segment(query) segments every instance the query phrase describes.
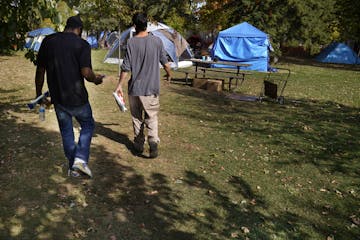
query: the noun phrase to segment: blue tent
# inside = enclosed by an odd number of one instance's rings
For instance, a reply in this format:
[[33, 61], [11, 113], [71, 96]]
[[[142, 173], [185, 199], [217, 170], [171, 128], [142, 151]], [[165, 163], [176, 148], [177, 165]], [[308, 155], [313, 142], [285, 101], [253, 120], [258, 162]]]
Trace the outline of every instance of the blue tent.
[[[170, 63], [171, 67], [175, 68], [184, 67], [188, 67], [188, 63], [192, 65], [192, 61], [183, 61], [192, 57], [192, 53], [189, 45], [186, 40], [182, 37], [180, 33], [168, 26], [160, 22], [154, 23], [149, 22], [147, 27], [147, 31], [160, 38], [163, 44], [164, 48], [168, 55], [170, 59]], [[122, 58], [119, 59], [119, 38], [118, 33], [111, 33], [107, 39], [108, 42], [111, 46], [104, 60], [107, 63], [122, 64]], [[121, 33], [120, 38], [121, 49], [124, 50], [126, 49], [126, 41], [135, 35], [135, 28], [131, 27]]]
[[41, 28], [30, 31], [28, 34], [29, 37], [34, 37], [42, 35], [49, 35], [53, 33], [55, 33], [55, 32], [52, 28], [46, 27], [45, 28]]
[[25, 41], [26, 41], [24, 46], [25, 48], [33, 50], [37, 52], [39, 49], [41, 45], [42, 40], [46, 37], [45, 36], [55, 33], [55, 31], [51, 28], [45, 27], [47, 28], [41, 28], [33, 30], [29, 32], [28, 31], [27, 37]]
[[360, 64], [360, 59], [352, 49], [346, 45], [346, 44], [333, 42], [321, 51], [320, 53], [315, 59], [320, 62], [329, 63], [350, 64]]
[[98, 42], [96, 36], [92, 35], [89, 35], [86, 40], [88, 40], [86, 41], [90, 44], [91, 48], [98, 48]]
[[[241, 69], [245, 70], [268, 71], [269, 54], [269, 50], [271, 47], [269, 39], [267, 34], [261, 31], [247, 22], [241, 23], [225, 30], [219, 32], [218, 36], [211, 51], [211, 57], [220, 61], [228, 61], [248, 64], [252, 65], [248, 67], [242, 67]], [[212, 67], [229, 67], [222, 65], [216, 64]]]

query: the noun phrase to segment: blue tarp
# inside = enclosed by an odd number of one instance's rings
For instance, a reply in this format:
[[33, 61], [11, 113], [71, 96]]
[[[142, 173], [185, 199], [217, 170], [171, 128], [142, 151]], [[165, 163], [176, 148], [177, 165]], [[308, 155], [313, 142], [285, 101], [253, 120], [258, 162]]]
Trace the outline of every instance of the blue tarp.
[[[220, 61], [228, 61], [248, 64], [252, 65], [248, 67], [241, 67], [242, 70], [268, 71], [269, 54], [269, 50], [271, 47], [267, 34], [261, 31], [247, 22], [242, 23], [234, 26], [220, 32], [219, 33], [211, 52], [211, 57]], [[212, 67], [225, 67], [230, 68], [230, 66], [216, 64]]]
[[321, 52], [315, 59], [320, 62], [329, 63], [350, 64], [360, 64], [360, 59], [352, 49], [346, 45], [346, 44], [333, 42], [328, 46], [321, 51]]

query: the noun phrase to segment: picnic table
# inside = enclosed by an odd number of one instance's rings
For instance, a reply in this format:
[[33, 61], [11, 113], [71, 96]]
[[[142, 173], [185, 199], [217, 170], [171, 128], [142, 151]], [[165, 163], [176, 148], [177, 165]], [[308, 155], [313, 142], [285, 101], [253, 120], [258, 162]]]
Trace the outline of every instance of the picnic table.
[[[190, 69], [182, 70], [177, 70], [180, 72], [184, 72], [186, 75], [185, 80], [188, 85], [189, 74], [193, 74], [195, 79], [198, 79], [198, 75], [202, 75], [202, 79], [212, 79], [222, 81], [222, 87], [224, 90], [225, 80], [229, 87], [228, 88], [230, 92], [232, 89], [232, 84], [235, 79], [236, 88], [245, 80], [245, 76], [252, 73], [241, 71], [241, 67], [251, 66], [248, 64], [234, 62], [208, 60], [204, 60], [192, 58], [190, 59], [195, 67], [195, 71], [189, 70]], [[236, 72], [232, 71], [228, 68], [212, 68], [212, 64], [217, 64], [227, 66], [231, 66], [236, 67]], [[222, 73], [221, 77], [213, 75], [215, 73]]]
[[[241, 68], [242, 67], [250, 66], [250, 64], [231, 62], [219, 61], [196, 59], [192, 58], [194, 59], [190, 59], [195, 67], [195, 70], [191, 69], [178, 69], [177, 72], [182, 72], [186, 74], [185, 79], [186, 84], [190, 83], [189, 82], [189, 75], [192, 74], [194, 75], [194, 79], [203, 79], [204, 81], [208, 80], [221, 81], [222, 90], [225, 90], [224, 85], [228, 83], [228, 90], [232, 91], [233, 80], [236, 80], [235, 85], [235, 89], [242, 85], [247, 75], [251, 75], [252, 73], [248, 71], [242, 71]], [[259, 101], [264, 101], [267, 97], [275, 100], [282, 105], [284, 102], [284, 98], [283, 93], [286, 86], [291, 73], [290, 69], [277, 67], [275, 71], [264, 72], [265, 76], [263, 80], [263, 86], [259, 96], [251, 96], [251, 100], [255, 99]], [[235, 66], [237, 70], [233, 71], [228, 68], [212, 68], [213, 63], [214, 64], [229, 66]], [[249, 95], [244, 97], [248, 99]], [[218, 72], [218, 76], [214, 75]], [[201, 77], [197, 76], [201, 75]]]
[[232, 66], [237, 68], [237, 75], [241, 74], [240, 73], [240, 68], [243, 67], [252, 66], [249, 64], [239, 63], [235, 62], [223, 61], [205, 60], [192, 58], [193, 59], [189, 59], [194, 63], [195, 67], [195, 71], [197, 72], [198, 71], [198, 67], [208, 68], [212, 68], [210, 67], [215, 64], [220, 65], [228, 66]]

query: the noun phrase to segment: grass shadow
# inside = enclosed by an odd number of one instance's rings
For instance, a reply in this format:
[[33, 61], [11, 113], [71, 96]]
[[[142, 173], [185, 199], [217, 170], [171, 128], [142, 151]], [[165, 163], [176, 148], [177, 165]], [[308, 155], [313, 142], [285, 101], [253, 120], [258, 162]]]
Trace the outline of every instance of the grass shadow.
[[[1, 143], [0, 184], [2, 191], [0, 198], [1, 205], [0, 212], [0, 239], [108, 239], [112, 237], [119, 239], [193, 239], [193, 233], [177, 230], [174, 225], [178, 221], [186, 221], [187, 217], [180, 211], [180, 207], [176, 203], [181, 197], [173, 191], [166, 176], [156, 173], [146, 177], [132, 167], [122, 163], [122, 157], [106, 150], [104, 146], [93, 144], [90, 162], [94, 175], [94, 179], [82, 179], [66, 178], [66, 161], [62, 151], [60, 133], [32, 125], [11, 114], [23, 112], [23, 105], [4, 103], [1, 108], [1, 137], [6, 140]], [[98, 124], [97, 134], [102, 134], [116, 142], [129, 145], [129, 141], [126, 135], [119, 134], [108, 129], [106, 124]], [[151, 193], [156, 190], [156, 194]]]
[[[229, 198], [228, 193], [216, 187], [208, 181], [205, 177], [187, 170], [184, 181], [189, 185], [202, 189], [207, 192], [212, 202], [217, 208], [216, 213], [212, 207], [205, 207], [199, 211], [205, 214], [203, 218], [197, 217], [201, 214], [193, 213], [196, 219], [204, 219], [199, 220], [195, 223], [200, 239], [206, 239], [211, 232], [211, 239], [228, 239], [232, 238], [239, 239], [253, 238], [258, 239], [273, 239], [281, 235], [279, 234], [286, 232], [286, 237], [292, 239], [305, 239], [311, 236], [301, 229], [294, 231], [294, 227], [298, 224], [302, 223], [303, 219], [299, 216], [286, 212], [272, 216], [265, 215], [264, 212], [268, 211], [269, 207], [261, 195], [257, 194], [245, 180], [237, 176], [231, 176], [228, 184], [243, 197], [243, 201], [234, 201]], [[208, 231], [204, 231], [204, 226], [208, 228]], [[219, 219], [224, 221], [219, 225]]]
[[[189, 97], [189, 101], [181, 103], [181, 108], [196, 109], [199, 105], [203, 111], [179, 111], [174, 105], [171, 114], [184, 115], [188, 118], [207, 122], [209, 127], [226, 132], [239, 132], [250, 135], [270, 147], [276, 149], [280, 146], [288, 153], [292, 153], [296, 159], [290, 157], [287, 161], [279, 160], [278, 164], [289, 164], [310, 163], [318, 167], [320, 171], [340, 172], [355, 177], [359, 175], [359, 171], [353, 168], [357, 154], [360, 152], [360, 132], [358, 123], [360, 120], [359, 109], [346, 106], [330, 101], [318, 101], [302, 99], [289, 99], [285, 105], [281, 105], [270, 102], [247, 102], [231, 100], [205, 91], [200, 91], [189, 88], [173, 88], [172, 92]], [[219, 118], [214, 118], [213, 115], [221, 115], [221, 124], [218, 123]], [[270, 136], [276, 136], [275, 140]], [[302, 142], [303, 138], [307, 141]]]
[[142, 157], [140, 158], [150, 159], [150, 157], [138, 152], [135, 148], [132, 141], [129, 139], [128, 135], [123, 134], [113, 130], [109, 127], [106, 126], [115, 126], [120, 124], [108, 124], [104, 123], [96, 122], [96, 127], [94, 135], [95, 138], [97, 134], [98, 134], [103, 136], [115, 142], [125, 145], [127, 149], [131, 152], [133, 156]]

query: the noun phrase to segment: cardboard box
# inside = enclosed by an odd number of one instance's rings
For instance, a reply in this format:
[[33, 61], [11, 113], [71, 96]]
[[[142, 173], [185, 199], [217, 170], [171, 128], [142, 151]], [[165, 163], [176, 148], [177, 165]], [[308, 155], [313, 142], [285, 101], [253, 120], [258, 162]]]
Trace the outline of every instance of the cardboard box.
[[208, 80], [206, 85], [206, 89], [209, 91], [216, 92], [221, 92], [222, 90], [222, 81], [220, 80]]
[[202, 89], [206, 89], [206, 87], [208, 79], [204, 78], [194, 78], [193, 81], [193, 87]]
[[221, 92], [223, 88], [222, 83], [223, 85], [223, 81], [219, 79], [220, 80], [216, 79], [198, 78], [194, 78], [193, 81], [193, 87], [194, 87], [210, 91], [215, 92]]

